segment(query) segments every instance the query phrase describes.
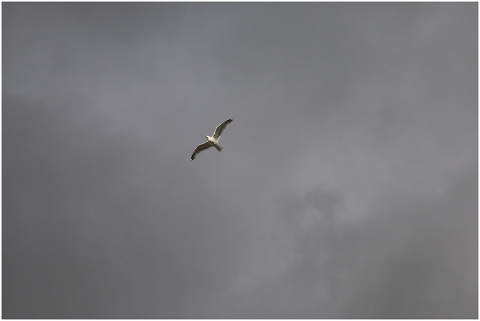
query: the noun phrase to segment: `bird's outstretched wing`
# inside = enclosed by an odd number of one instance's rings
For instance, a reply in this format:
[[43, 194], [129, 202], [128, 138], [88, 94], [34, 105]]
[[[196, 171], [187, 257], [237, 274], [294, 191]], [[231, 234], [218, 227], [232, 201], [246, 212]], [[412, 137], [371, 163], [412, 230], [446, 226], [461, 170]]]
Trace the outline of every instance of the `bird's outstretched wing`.
[[207, 141], [207, 142], [201, 144], [196, 147], [191, 157], [191, 160], [194, 160], [197, 154], [207, 149], [212, 146], [210, 142]]
[[218, 141], [223, 131], [226, 127], [228, 124], [232, 122], [232, 119], [228, 119], [216, 127], [215, 132], [214, 130], [213, 138]]

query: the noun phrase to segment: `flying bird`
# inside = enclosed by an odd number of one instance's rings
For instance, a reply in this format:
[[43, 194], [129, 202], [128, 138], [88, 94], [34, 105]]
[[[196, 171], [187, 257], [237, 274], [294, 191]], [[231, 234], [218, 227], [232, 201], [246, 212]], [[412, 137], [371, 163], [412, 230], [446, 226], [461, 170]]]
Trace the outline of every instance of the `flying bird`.
[[191, 157], [191, 160], [194, 160], [197, 154], [213, 146], [214, 147], [220, 152], [223, 148], [218, 143], [223, 131], [226, 127], [226, 126], [232, 122], [232, 119], [228, 119], [216, 127], [216, 128], [212, 137], [206, 135], [205, 138], [206, 136], [207, 141], [204, 143], [197, 146], [194, 151]]

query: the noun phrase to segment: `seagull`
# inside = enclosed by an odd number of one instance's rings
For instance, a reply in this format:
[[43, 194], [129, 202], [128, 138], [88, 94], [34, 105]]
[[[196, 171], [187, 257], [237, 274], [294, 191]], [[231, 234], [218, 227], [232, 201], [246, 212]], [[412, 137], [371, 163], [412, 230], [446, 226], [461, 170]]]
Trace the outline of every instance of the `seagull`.
[[194, 160], [197, 154], [213, 146], [214, 147], [220, 152], [223, 148], [218, 143], [219, 140], [223, 131], [226, 127], [226, 126], [232, 122], [232, 119], [228, 119], [216, 127], [216, 128], [212, 137], [208, 136], [205, 136], [207, 140], [206, 142], [197, 146], [194, 151], [191, 157], [192, 162]]

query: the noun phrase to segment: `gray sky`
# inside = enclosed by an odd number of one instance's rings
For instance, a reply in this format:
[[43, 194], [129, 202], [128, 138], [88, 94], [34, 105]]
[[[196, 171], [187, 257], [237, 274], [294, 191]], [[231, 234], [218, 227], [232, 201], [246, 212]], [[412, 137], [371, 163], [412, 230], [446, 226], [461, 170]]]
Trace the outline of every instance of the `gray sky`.
[[[477, 233], [478, 157], [477, 3], [446, 3], [308, 3], [298, 4], [212, 3], [3, 3], [3, 286], [3, 318], [476, 318], [478, 299]], [[191, 152], [220, 122], [233, 117], [221, 140], [224, 151], [207, 150], [190, 162]]]

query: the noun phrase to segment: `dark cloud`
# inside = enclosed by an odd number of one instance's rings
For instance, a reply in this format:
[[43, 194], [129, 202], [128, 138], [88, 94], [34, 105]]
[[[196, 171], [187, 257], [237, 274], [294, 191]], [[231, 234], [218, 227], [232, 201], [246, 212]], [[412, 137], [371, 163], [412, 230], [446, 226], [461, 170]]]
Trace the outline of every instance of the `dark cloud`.
[[279, 202], [279, 212], [282, 217], [275, 243], [285, 255], [294, 257], [293, 263], [279, 275], [265, 278], [251, 285], [248, 294], [234, 293], [234, 299], [224, 301], [240, 303], [247, 310], [237, 310], [233, 317], [264, 318], [314, 318], [320, 316], [328, 318], [475, 318], [477, 302], [477, 259], [475, 253], [477, 241], [476, 195], [478, 189], [476, 176], [466, 173], [477, 173], [477, 164], [473, 164], [454, 180], [441, 198], [404, 200], [392, 199], [385, 200], [373, 212], [371, 217], [359, 223], [344, 222], [338, 215], [342, 211], [339, 195], [328, 191], [311, 190], [304, 195], [288, 195]]
[[[4, 100], [3, 118], [4, 122], [4, 179], [7, 185], [4, 190], [3, 219], [4, 270], [5, 310], [4, 316], [60, 318], [117, 317], [133, 317], [178, 316], [182, 300], [206, 284], [213, 290], [228, 279], [224, 272], [210, 270], [210, 265], [223, 264], [226, 269], [233, 261], [232, 245], [218, 231], [213, 231], [195, 216], [196, 211], [206, 210], [200, 203], [209, 196], [201, 190], [195, 192], [190, 201], [183, 199], [179, 191], [163, 186], [174, 179], [175, 173], [152, 174], [149, 151], [137, 141], [121, 132], [107, 133], [102, 127], [100, 119], [89, 124], [88, 128], [78, 125], [70, 112], [49, 113], [45, 106], [6, 96]], [[161, 184], [153, 187], [148, 177], [153, 175]], [[220, 217], [209, 217], [222, 224], [229, 223]], [[191, 239], [184, 244], [181, 239]]]
[[[363, 227], [369, 235], [365, 245], [374, 251], [361, 252], [367, 257], [366, 265], [355, 271], [346, 305], [346, 317], [375, 318], [475, 318], [476, 313], [477, 295], [476, 286], [472, 286], [477, 280], [477, 256], [467, 254], [475, 252], [477, 218], [475, 211], [477, 204], [474, 195], [478, 194], [476, 177], [466, 173], [476, 173], [477, 167], [473, 164], [452, 182], [443, 196], [432, 200], [419, 200], [397, 203], [399, 200], [389, 200], [380, 206], [377, 214], [364, 223], [370, 225]], [[458, 281], [458, 275], [462, 275], [465, 283], [460, 287], [452, 285]], [[469, 287], [466, 282], [472, 282]]]
[[[3, 8], [3, 216], [3, 266], [2, 305], [4, 318], [476, 318], [478, 300], [477, 197], [478, 185], [477, 4], [311, 3], [307, 4], [209, 3], [4, 3]], [[205, 151], [192, 163], [189, 158], [195, 146], [223, 120], [234, 119], [222, 138], [224, 152]]]

